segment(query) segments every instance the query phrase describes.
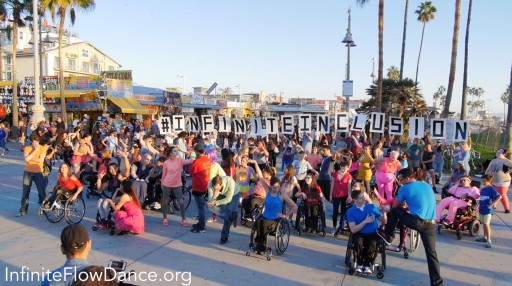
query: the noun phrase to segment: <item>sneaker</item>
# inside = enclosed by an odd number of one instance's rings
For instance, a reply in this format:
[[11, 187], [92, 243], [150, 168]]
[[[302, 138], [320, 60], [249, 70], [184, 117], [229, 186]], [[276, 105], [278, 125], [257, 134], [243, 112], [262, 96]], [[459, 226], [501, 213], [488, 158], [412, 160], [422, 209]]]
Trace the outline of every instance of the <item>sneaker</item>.
[[504, 210], [506, 211], [503, 213], [508, 214], [510, 213], [510, 210]]
[[370, 267], [366, 266], [364, 266], [363, 273], [368, 275], [372, 274], [372, 271]]
[[485, 245], [486, 248], [492, 248], [492, 242], [491, 241], [487, 241], [487, 243]]
[[217, 221], [216, 218], [211, 217], [207, 219], [207, 223], [212, 223]]
[[228, 242], [228, 238], [221, 238], [220, 240], [220, 244], [226, 244]]
[[478, 242], [484, 242], [485, 243], [489, 241], [484, 237], [482, 237], [475, 240]]
[[378, 236], [382, 238], [385, 244], [389, 246], [390, 244], [391, 246], [392, 240], [392, 239], [385, 234], [382, 230], [378, 230], [377, 233]]
[[15, 216], [18, 217], [26, 216], [26, 212], [23, 211], [19, 213]]
[[361, 274], [363, 273], [363, 267], [364, 266], [360, 265], [356, 267], [355, 272]]
[[191, 232], [196, 233], [204, 233], [206, 232], [205, 228], [193, 228], [192, 227]]
[[166, 226], [168, 225], [168, 220], [167, 219], [163, 219], [162, 224]]
[[182, 226], [187, 227], [189, 226], [188, 222], [185, 220], [182, 221]]

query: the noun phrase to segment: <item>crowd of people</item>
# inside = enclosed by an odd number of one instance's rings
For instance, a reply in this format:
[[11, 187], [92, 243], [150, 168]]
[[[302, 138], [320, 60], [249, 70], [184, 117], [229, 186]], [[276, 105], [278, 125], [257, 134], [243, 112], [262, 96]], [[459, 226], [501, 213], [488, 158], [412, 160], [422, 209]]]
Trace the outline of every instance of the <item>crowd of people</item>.
[[[500, 199], [506, 214], [510, 212], [507, 195], [512, 169], [512, 162], [505, 157], [507, 150], [500, 148], [485, 170], [484, 187], [496, 190], [496, 194], [487, 190], [485, 196], [475, 186], [468, 192], [471, 182], [469, 161], [470, 145], [465, 141], [453, 149], [453, 169], [444, 185], [439, 185], [443, 177], [443, 168], [446, 163], [443, 154], [446, 147], [442, 140], [432, 140], [428, 137], [411, 139], [405, 144], [396, 136], [368, 136], [363, 132], [354, 131], [346, 134], [307, 132], [279, 136], [269, 135], [265, 137], [214, 132], [210, 134], [181, 132], [175, 136], [161, 136], [156, 128], [145, 128], [139, 120], [118, 128], [107, 121], [97, 122], [87, 131], [78, 124], [71, 132], [66, 131], [61, 120], [54, 123], [40, 122], [37, 129], [32, 121], [21, 138], [26, 164], [19, 217], [27, 214], [30, 189], [33, 181], [38, 191], [39, 203], [44, 201], [52, 160], [61, 160], [57, 183], [58, 189], [73, 193], [73, 200], [83, 188], [78, 179], [86, 167], [98, 174], [94, 186], [97, 192], [109, 191], [115, 196], [98, 200], [99, 215], [104, 220], [112, 211], [118, 234], [144, 232], [144, 216], [142, 209], [157, 179], [161, 181], [162, 225], [169, 226], [169, 199], [171, 192], [178, 201], [182, 227], [189, 227], [183, 195], [184, 176], [190, 177], [192, 194], [197, 208], [197, 223], [192, 224], [191, 232], [205, 233], [207, 222], [216, 221], [217, 215], [224, 220], [220, 243], [228, 243], [230, 226], [237, 223], [237, 205], [242, 205], [247, 215], [257, 206], [265, 206], [265, 211], [256, 226], [260, 232], [256, 240], [259, 251], [265, 248], [262, 236], [280, 218], [292, 219], [295, 212], [303, 203], [308, 233], [318, 231], [318, 217], [328, 203], [333, 205], [331, 233], [343, 232], [346, 218], [351, 232], [360, 234], [358, 240], [361, 268], [356, 271], [368, 273], [368, 262], [373, 259], [378, 231], [373, 225], [376, 219], [387, 225], [384, 232], [379, 234], [389, 243], [394, 235], [394, 228], [400, 222], [419, 232], [424, 244], [433, 286], [442, 284], [435, 248], [434, 225], [439, 222], [443, 210], [448, 208], [449, 212], [443, 223], [453, 223], [456, 209], [468, 205], [462, 201], [468, 196], [486, 201], [487, 212], [482, 212], [485, 234], [484, 239], [491, 248], [489, 216]], [[453, 197], [443, 199], [437, 207], [434, 194], [438, 186]], [[372, 196], [379, 200], [378, 208], [373, 206]], [[281, 157], [282, 165], [277, 166], [277, 156]], [[354, 201], [355, 207], [347, 208]], [[277, 167], [283, 173], [279, 177]]]

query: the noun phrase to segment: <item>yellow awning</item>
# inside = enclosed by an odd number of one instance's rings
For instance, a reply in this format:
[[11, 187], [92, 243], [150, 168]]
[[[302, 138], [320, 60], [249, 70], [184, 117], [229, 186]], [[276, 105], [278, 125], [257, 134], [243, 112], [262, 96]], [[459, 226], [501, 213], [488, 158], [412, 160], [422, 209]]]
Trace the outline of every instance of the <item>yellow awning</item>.
[[144, 114], [149, 114], [149, 111], [142, 106], [136, 99], [130, 98], [123, 98], [107, 97], [108, 101], [109, 100], [117, 106], [120, 107], [123, 113]]
[[[93, 92], [96, 92], [93, 90], [65, 90], [64, 93], [65, 98], [77, 98], [83, 95]], [[50, 90], [44, 92], [44, 97], [49, 98], [59, 98], [60, 96], [60, 91], [58, 90]]]

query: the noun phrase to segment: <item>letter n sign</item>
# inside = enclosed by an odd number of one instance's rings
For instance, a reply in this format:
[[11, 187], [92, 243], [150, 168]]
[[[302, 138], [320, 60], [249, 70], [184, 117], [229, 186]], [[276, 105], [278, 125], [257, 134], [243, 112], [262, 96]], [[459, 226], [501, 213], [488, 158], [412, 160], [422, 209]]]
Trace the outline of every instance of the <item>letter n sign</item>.
[[372, 113], [371, 114], [371, 119], [370, 132], [380, 133], [384, 133], [384, 124], [385, 114], [383, 113], [374, 112]]
[[469, 130], [469, 125], [467, 121], [461, 120], [455, 120], [454, 123], [455, 123], [454, 128], [454, 136], [453, 140], [456, 142], [465, 142], [468, 140]]

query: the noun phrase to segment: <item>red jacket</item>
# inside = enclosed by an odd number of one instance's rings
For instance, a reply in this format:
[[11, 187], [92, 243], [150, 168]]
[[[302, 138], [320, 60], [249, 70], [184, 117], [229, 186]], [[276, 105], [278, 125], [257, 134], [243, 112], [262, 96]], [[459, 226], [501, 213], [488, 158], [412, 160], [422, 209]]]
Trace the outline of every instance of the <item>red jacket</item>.
[[210, 160], [207, 156], [201, 155], [193, 162], [188, 171], [192, 178], [192, 190], [201, 193], [207, 193], [209, 178], [210, 178], [211, 164]]

